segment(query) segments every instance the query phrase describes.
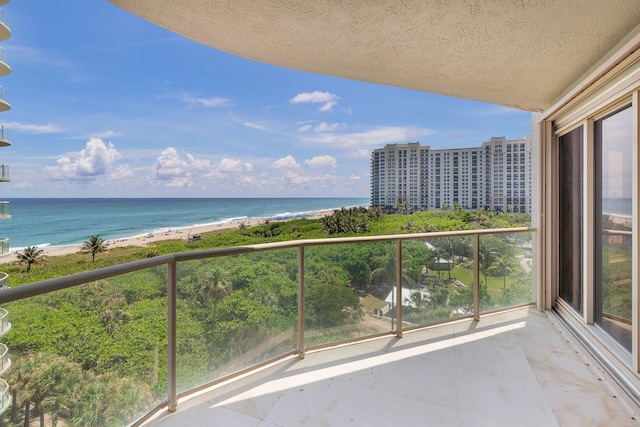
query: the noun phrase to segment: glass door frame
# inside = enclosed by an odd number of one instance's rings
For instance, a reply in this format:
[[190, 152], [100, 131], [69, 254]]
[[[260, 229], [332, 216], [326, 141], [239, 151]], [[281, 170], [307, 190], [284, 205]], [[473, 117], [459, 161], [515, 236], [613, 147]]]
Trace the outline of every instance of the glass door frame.
[[[640, 372], [639, 325], [640, 310], [639, 285], [640, 246], [639, 223], [640, 175], [638, 171], [640, 164], [639, 154], [640, 128], [640, 64], [638, 64], [638, 77], [632, 89], [608, 98], [600, 99], [597, 103], [593, 100], [585, 106], [580, 104], [554, 117], [541, 117], [538, 128], [541, 144], [540, 154], [541, 176], [540, 180], [541, 198], [541, 265], [542, 288], [538, 299], [543, 302], [542, 308], [555, 308], [586, 327], [592, 337], [625, 365], [636, 373]], [[630, 103], [632, 111], [632, 219], [633, 226], [632, 243], [632, 341], [630, 354], [616, 341], [594, 323], [595, 297], [595, 243], [596, 239], [595, 190], [596, 155], [595, 150], [595, 121], [622, 109]], [[559, 271], [561, 267], [559, 257], [559, 208], [559, 156], [558, 139], [578, 127], [583, 127], [583, 190], [582, 211], [583, 215], [582, 234], [583, 245], [582, 261], [582, 313], [578, 313], [567, 303], [559, 298]]]

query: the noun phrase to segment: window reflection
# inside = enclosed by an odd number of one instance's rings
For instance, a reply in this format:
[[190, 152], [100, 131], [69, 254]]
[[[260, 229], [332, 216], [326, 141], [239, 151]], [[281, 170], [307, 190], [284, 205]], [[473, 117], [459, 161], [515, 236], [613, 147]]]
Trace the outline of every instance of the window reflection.
[[632, 109], [628, 107], [595, 122], [596, 176], [595, 211], [596, 215], [595, 276], [595, 322], [599, 325], [626, 349], [631, 352], [632, 304], [632, 125]]

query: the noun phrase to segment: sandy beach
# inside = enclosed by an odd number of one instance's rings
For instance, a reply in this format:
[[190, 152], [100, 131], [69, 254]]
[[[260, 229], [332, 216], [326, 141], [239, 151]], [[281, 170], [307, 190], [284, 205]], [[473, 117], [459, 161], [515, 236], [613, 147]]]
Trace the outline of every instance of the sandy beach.
[[[172, 230], [162, 233], [133, 238], [126, 238], [108, 241], [107, 248], [110, 249], [119, 247], [134, 246], [144, 247], [154, 242], [165, 240], [178, 240], [176, 239], [188, 240], [190, 236], [203, 233], [232, 228], [237, 228], [243, 223], [248, 227], [259, 225], [265, 222], [266, 219], [260, 218], [234, 221], [226, 223], [196, 227], [192, 227], [184, 229]], [[43, 247], [43, 255], [48, 256], [58, 256], [76, 253], [80, 251], [82, 244], [62, 247]], [[333, 212], [333, 210], [315, 211], [303, 217], [307, 219], [316, 219], [321, 218]], [[10, 263], [16, 261], [16, 256], [14, 252], [0, 258], [0, 264]], [[272, 222], [282, 222], [291, 220], [293, 218], [287, 218], [273, 217], [267, 219]]]

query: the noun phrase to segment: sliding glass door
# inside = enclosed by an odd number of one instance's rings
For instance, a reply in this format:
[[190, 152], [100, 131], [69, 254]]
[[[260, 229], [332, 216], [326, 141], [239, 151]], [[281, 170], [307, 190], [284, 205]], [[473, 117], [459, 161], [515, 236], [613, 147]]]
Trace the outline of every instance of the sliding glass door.
[[632, 143], [632, 108], [628, 106], [594, 122], [595, 140], [595, 226], [594, 253], [595, 257], [594, 288], [594, 321], [629, 352], [631, 352], [632, 340], [632, 211]]
[[582, 314], [582, 240], [583, 172], [583, 128], [581, 126], [560, 137], [558, 147], [559, 161], [558, 202], [559, 222], [558, 226], [559, 240], [559, 289], [559, 296], [577, 311]]

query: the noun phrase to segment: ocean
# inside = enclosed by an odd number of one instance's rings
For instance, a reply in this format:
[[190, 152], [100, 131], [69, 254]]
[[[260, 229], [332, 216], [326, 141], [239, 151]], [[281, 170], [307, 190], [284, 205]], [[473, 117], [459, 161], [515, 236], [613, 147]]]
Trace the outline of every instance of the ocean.
[[602, 198], [602, 212], [606, 214], [614, 214], [622, 216], [632, 216], [632, 198]]
[[300, 217], [315, 211], [344, 207], [369, 205], [369, 199], [363, 198], [217, 198], [213, 199], [197, 198], [117, 198], [101, 199], [19, 198], [9, 200], [12, 219], [0, 221], [0, 236], [9, 238], [11, 251], [31, 245], [57, 247], [80, 244], [88, 239], [91, 235], [98, 234], [106, 240], [137, 237], [152, 233], [159, 233], [169, 230], [184, 229], [197, 226], [212, 225], [247, 219], [285, 218]]

